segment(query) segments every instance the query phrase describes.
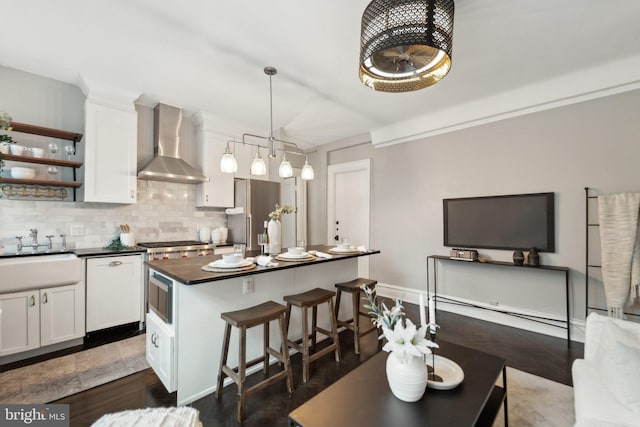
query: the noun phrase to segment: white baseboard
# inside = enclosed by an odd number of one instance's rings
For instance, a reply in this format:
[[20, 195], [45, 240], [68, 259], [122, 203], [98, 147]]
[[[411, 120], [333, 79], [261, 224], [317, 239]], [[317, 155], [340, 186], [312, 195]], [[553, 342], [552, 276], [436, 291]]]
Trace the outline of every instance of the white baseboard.
[[[566, 339], [566, 329], [552, 326], [502, 313], [491, 311], [497, 308], [501, 310], [524, 315], [544, 317], [564, 322], [564, 317], [553, 314], [532, 311], [520, 308], [505, 306], [496, 307], [482, 302], [457, 298], [453, 298], [460, 302], [477, 306], [483, 308], [478, 308], [449, 303], [438, 299], [437, 306], [438, 310], [450, 312], [495, 323], [556, 337]], [[421, 292], [427, 298], [426, 290], [409, 288], [378, 282], [377, 287], [379, 295], [389, 298], [398, 298], [408, 303], [419, 304], [419, 296]], [[570, 319], [572, 341], [584, 342], [585, 320]], [[443, 298], [449, 296], [438, 294]]]

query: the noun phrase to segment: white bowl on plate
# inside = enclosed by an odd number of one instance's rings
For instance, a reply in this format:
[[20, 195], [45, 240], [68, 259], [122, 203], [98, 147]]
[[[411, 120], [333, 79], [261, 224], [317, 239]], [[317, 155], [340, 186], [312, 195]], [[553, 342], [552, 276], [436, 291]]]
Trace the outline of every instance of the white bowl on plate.
[[35, 176], [35, 170], [31, 168], [19, 167], [12, 167], [11, 170], [11, 175], [13, 178], [20, 179], [33, 179]]
[[303, 251], [303, 248], [301, 247], [291, 247], [287, 249], [288, 253], [288, 254], [297, 256], [302, 255]]
[[243, 258], [242, 254], [238, 253], [231, 253], [229, 254], [223, 254], [222, 257], [224, 263], [229, 264], [236, 264], [240, 263], [243, 259]]
[[337, 245], [340, 250], [347, 250], [351, 248], [351, 245], [348, 243], [342, 243]]

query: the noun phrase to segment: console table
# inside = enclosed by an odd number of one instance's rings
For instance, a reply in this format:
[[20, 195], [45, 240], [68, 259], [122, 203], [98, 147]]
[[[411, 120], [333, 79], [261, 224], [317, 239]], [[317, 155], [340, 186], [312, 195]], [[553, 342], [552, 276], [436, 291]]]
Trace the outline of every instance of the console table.
[[[475, 308], [483, 309], [501, 313], [533, 321], [555, 327], [566, 329], [567, 339], [567, 346], [570, 342], [570, 319], [569, 296], [569, 267], [542, 265], [532, 267], [525, 265], [516, 265], [510, 262], [490, 261], [476, 261], [454, 260], [447, 256], [435, 255], [431, 255], [427, 257], [427, 290], [431, 290], [429, 269], [431, 260], [433, 264], [433, 293], [436, 307], [438, 298], [444, 302], [453, 302], [462, 305], [471, 306]], [[516, 269], [555, 271], [564, 274], [566, 316], [564, 321], [560, 321], [552, 318], [516, 313], [505, 310], [495, 309], [470, 304], [447, 297], [438, 297], [437, 292], [437, 264], [439, 261], [466, 264], [481, 265], [501, 267], [508, 267]], [[561, 325], [554, 324], [549, 322], [561, 322]]]

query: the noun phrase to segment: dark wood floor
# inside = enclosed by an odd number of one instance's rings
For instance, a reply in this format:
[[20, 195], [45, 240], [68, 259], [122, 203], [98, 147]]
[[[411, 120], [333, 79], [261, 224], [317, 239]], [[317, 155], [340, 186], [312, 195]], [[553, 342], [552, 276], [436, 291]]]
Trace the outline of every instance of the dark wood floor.
[[[573, 360], [583, 356], [583, 344], [573, 342], [568, 347], [565, 340], [507, 327], [445, 312], [438, 311], [438, 322], [440, 327], [437, 339], [445, 340], [503, 357], [511, 367], [566, 384], [571, 385], [570, 369]], [[279, 382], [252, 396], [247, 399], [247, 417], [242, 426], [286, 426], [288, 413], [355, 368], [378, 351], [375, 333], [363, 338], [363, 347], [359, 358], [353, 351], [352, 332], [346, 331], [340, 334], [343, 362], [336, 364], [332, 355], [328, 355], [311, 364], [311, 380], [304, 385], [301, 376], [301, 358], [298, 353], [292, 357], [295, 389], [292, 396], [288, 395], [284, 382]], [[105, 413], [137, 408], [176, 405], [176, 394], [167, 392], [150, 369], [119, 380], [54, 402], [71, 404], [71, 426], [87, 426]], [[236, 408], [235, 385], [226, 386], [222, 397], [218, 402], [212, 394], [194, 402], [192, 406], [198, 409], [204, 426], [238, 426], [235, 420]], [[412, 320], [419, 318], [416, 305], [406, 304], [407, 314]], [[257, 373], [248, 378], [250, 382], [258, 381], [263, 374]], [[211, 366], [211, 372], [202, 374], [216, 376], [217, 367]]]

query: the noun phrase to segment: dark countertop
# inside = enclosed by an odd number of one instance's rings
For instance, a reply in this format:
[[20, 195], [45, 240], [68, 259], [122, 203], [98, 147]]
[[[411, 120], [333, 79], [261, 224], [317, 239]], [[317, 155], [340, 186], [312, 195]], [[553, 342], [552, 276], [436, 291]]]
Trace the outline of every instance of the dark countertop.
[[96, 248], [76, 249], [72, 251], [79, 257], [106, 256], [124, 255], [128, 254], [145, 253], [147, 252], [147, 249], [142, 247], [134, 246], [135, 247], [130, 247], [116, 250], [112, 249], [100, 248]]
[[[222, 257], [220, 255], [216, 255], [178, 259], [174, 259], [155, 261], [146, 261], [145, 264], [155, 270], [166, 275], [171, 278], [187, 285], [193, 285], [208, 282], [216, 281], [236, 277], [246, 276], [270, 272], [284, 269], [300, 267], [308, 265], [336, 261], [345, 259], [371, 255], [380, 253], [379, 249], [366, 252], [342, 255], [332, 254], [332, 258], [321, 258], [317, 257], [313, 260], [309, 261], [289, 261], [273, 260], [280, 265], [273, 267], [268, 267], [258, 266], [253, 269], [244, 271], [227, 273], [215, 273], [202, 270], [201, 267]], [[317, 245], [308, 247], [309, 250], [314, 250], [327, 253], [332, 246]], [[250, 257], [260, 255], [260, 251], [247, 251], [245, 256]]]
[[[5, 253], [0, 253], [0, 259], [7, 258], [31, 256], [42, 256], [56, 254], [67, 254], [72, 253], [81, 258], [88, 257], [111, 256], [124, 255], [131, 254], [146, 253], [148, 249], [139, 246], [135, 246], [116, 250], [113, 249], [99, 248], [69, 249], [64, 251], [58, 250], [51, 251], [41, 250], [35, 253], [29, 252], [23, 252], [18, 254], [5, 248]], [[233, 246], [233, 243], [225, 243], [221, 244], [216, 244], [216, 247], [226, 247]]]
[[73, 250], [68, 250], [62, 251], [58, 250], [50, 251], [43, 250], [38, 252], [25, 252], [18, 254], [14, 252], [7, 252], [0, 254], [0, 259], [11, 258], [23, 257], [32, 256], [42, 256], [62, 254], [71, 254], [76, 252]]
[[98, 256], [111, 256], [142, 253], [146, 253], [146, 248], [136, 247], [138, 246], [117, 250], [101, 248], [72, 249], [64, 250], [65, 251], [57, 250], [50, 251], [42, 250], [34, 253], [30, 252], [23, 252], [19, 254], [6, 252], [4, 254], [0, 254], [0, 259], [7, 258], [12, 258], [32, 256], [45, 256], [59, 254], [76, 254], [79, 258]]

